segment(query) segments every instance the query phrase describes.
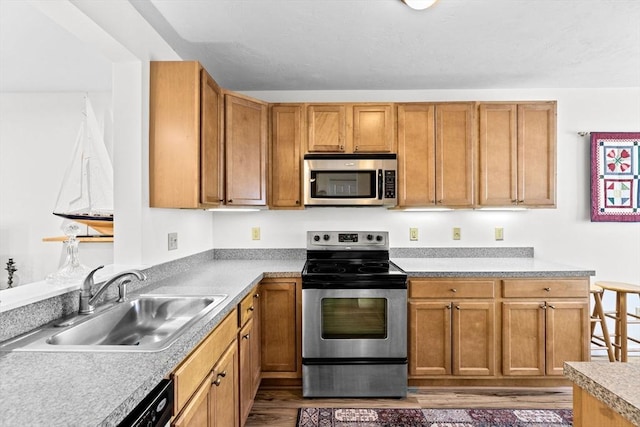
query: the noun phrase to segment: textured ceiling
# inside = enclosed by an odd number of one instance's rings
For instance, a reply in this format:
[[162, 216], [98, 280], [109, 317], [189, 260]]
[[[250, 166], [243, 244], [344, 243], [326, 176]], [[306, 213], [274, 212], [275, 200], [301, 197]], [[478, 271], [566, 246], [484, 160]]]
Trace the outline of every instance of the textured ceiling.
[[[399, 0], [128, 0], [183, 58], [200, 60], [222, 86], [235, 90], [395, 90], [410, 89], [564, 88], [640, 87], [640, 0], [439, 0], [432, 8], [422, 11], [411, 10]], [[0, 91], [81, 90], [110, 90], [111, 71], [109, 62], [89, 46], [59, 27], [49, 18], [23, 0], [0, 0]]]
[[640, 87], [640, 0], [439, 0], [431, 9], [415, 11], [396, 0], [129, 0], [184, 59], [199, 59], [221, 85], [236, 90], [365, 90], [578, 87]]

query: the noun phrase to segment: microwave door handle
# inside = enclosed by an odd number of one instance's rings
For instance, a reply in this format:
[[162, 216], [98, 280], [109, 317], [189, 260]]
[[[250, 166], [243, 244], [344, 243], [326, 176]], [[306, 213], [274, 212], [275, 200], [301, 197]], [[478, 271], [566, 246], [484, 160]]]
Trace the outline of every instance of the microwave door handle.
[[381, 200], [383, 199], [384, 188], [383, 187], [384, 184], [383, 179], [383, 173], [382, 169], [379, 169], [378, 172], [378, 199]]

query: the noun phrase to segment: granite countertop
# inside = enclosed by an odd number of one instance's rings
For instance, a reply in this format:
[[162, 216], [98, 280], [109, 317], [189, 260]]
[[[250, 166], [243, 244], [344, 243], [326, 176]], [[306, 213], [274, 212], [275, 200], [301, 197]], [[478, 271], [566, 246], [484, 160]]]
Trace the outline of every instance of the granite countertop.
[[587, 277], [595, 275], [595, 271], [579, 267], [570, 266], [542, 260], [530, 257], [522, 257], [518, 258], [392, 258], [393, 262], [405, 271], [409, 276], [416, 277], [529, 277], [533, 278], [540, 277]]
[[564, 362], [564, 374], [577, 385], [614, 410], [635, 425], [640, 425], [640, 395], [638, 385], [640, 381], [640, 364], [634, 363], [613, 363], [606, 361], [599, 361], [595, 362]]
[[[205, 337], [263, 277], [300, 277], [305, 259], [237, 260], [215, 259], [157, 281], [142, 289], [138, 293], [193, 294], [228, 294], [228, 298], [209, 315], [189, 328], [166, 350], [151, 353], [133, 352], [122, 353], [88, 352], [0, 352], [0, 425], [94, 426], [99, 425], [116, 425], [165, 377], [176, 367], [201, 339]], [[396, 258], [392, 259], [411, 276], [438, 277], [485, 276], [500, 277], [535, 277], [544, 276], [573, 277], [594, 275], [593, 271], [539, 261], [532, 258]]]

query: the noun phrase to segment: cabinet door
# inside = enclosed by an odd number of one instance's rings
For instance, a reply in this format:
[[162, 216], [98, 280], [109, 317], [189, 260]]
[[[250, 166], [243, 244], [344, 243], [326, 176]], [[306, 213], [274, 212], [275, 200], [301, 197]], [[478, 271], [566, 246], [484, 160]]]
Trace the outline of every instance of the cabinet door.
[[447, 301], [421, 302], [409, 302], [409, 376], [438, 375], [451, 375], [451, 303]]
[[394, 136], [395, 132], [394, 127], [395, 122], [393, 104], [372, 105], [366, 104], [363, 105], [353, 104], [353, 152], [392, 152], [394, 149]]
[[240, 425], [239, 420], [239, 397], [238, 358], [237, 343], [235, 339], [227, 349], [213, 369], [213, 380], [211, 383], [210, 401], [209, 405], [211, 414], [210, 423], [209, 425], [213, 427], [235, 427]]
[[213, 374], [212, 372], [202, 383], [179, 415], [170, 423], [174, 427], [199, 427], [210, 426], [211, 413], [210, 410], [210, 391]]
[[240, 399], [240, 418], [242, 425], [247, 418], [250, 412], [255, 394], [256, 389], [255, 384], [255, 359], [260, 356], [253, 354], [255, 347], [255, 341], [260, 338], [255, 334], [253, 318], [250, 318], [239, 333], [239, 351]]
[[434, 127], [435, 106], [427, 104], [402, 104], [397, 106], [398, 128], [398, 167], [399, 171], [398, 190], [398, 204], [403, 207], [418, 207], [435, 205], [435, 135]]
[[544, 302], [504, 302], [502, 314], [503, 375], [514, 376], [522, 375], [533, 376], [540, 376], [545, 374], [545, 317]]
[[152, 61], [150, 65], [149, 158], [150, 206], [168, 208], [198, 208], [200, 199], [200, 64], [194, 61], [184, 62], [179, 61], [161, 62]]
[[346, 148], [347, 122], [346, 106], [341, 104], [317, 104], [315, 105], [307, 105], [308, 152], [343, 152]]
[[588, 300], [583, 302], [555, 301], [547, 301], [546, 318], [546, 375], [563, 375], [563, 366], [565, 361], [588, 361], [590, 338], [589, 305]]
[[261, 361], [263, 378], [301, 378], [301, 303], [300, 280], [286, 279], [273, 280], [269, 279], [261, 282], [260, 286], [262, 345]]
[[301, 207], [301, 161], [303, 105], [276, 105], [271, 107], [271, 154], [272, 158], [271, 165], [270, 207], [276, 208]]
[[474, 202], [474, 188], [473, 190], [475, 168], [474, 159], [474, 103], [453, 103], [451, 104], [438, 104], [435, 111], [436, 145], [435, 151], [436, 173], [436, 204], [444, 206], [471, 206]]
[[495, 372], [495, 305], [493, 301], [488, 302], [454, 302], [452, 312], [452, 341], [453, 367], [452, 371], [454, 375], [485, 376], [493, 376]]
[[556, 202], [556, 102], [547, 102], [545, 103], [518, 104], [518, 204], [533, 206], [554, 207]]
[[202, 69], [201, 74], [201, 175], [201, 203], [206, 206], [217, 206], [224, 202], [224, 171], [223, 130], [224, 126], [223, 119], [223, 96], [220, 88], [206, 70]]
[[226, 201], [228, 205], [266, 205], [267, 151], [267, 106], [263, 103], [230, 94], [225, 94], [225, 123], [226, 179]]
[[518, 169], [517, 160], [517, 104], [480, 104], [479, 112], [479, 204], [483, 206], [510, 206], [517, 204], [517, 173]]

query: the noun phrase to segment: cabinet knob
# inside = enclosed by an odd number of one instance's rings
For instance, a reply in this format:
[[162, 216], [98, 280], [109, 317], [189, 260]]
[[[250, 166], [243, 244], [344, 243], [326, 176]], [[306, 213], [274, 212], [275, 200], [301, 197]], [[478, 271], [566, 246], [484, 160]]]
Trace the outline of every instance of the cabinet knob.
[[518, 200], [518, 204], [522, 204], [526, 201], [523, 200]]
[[252, 297], [257, 298], [261, 297], [260, 296], [260, 295], [261, 294], [257, 293]]
[[340, 150], [344, 150], [344, 145], [341, 145], [339, 146]]
[[542, 304], [544, 305], [540, 305], [540, 309], [541, 308], [545, 310], [546, 310], [547, 307], [546, 304]]
[[215, 386], [219, 386], [221, 383], [221, 378], [218, 378], [211, 383], [215, 385]]
[[451, 309], [452, 308], [452, 304], [451, 303], [446, 306], [447, 309]]
[[461, 309], [459, 305], [457, 305], [454, 307], [458, 310], [460, 310]]
[[359, 148], [356, 144], [354, 151], [358, 151]]
[[250, 335], [251, 334], [245, 334], [247, 335], [243, 335], [242, 338], [245, 339], [249, 339]]
[[555, 309], [555, 306], [553, 305], [548, 305], [549, 308], [554, 309]]
[[443, 202], [443, 200], [437, 200], [436, 203], [438, 204], [442, 204]]
[[229, 202], [227, 203], [233, 203], [233, 200], [231, 199], [227, 201]]
[[514, 199], [515, 200], [511, 200], [512, 204], [517, 204], [518, 202], [518, 201]]
[[223, 371], [218, 374], [219, 377], [226, 377], [227, 373], [226, 370]]
[[544, 291], [549, 292], [550, 292], [550, 288], [549, 287], [545, 287], [544, 290]]
[[458, 291], [456, 290], [458, 289], [454, 288], [449, 289], [451, 290], [451, 292], [455, 293]]
[[255, 307], [253, 306], [251, 306], [247, 309], [250, 311], [254, 311], [255, 309]]
[[299, 205], [300, 203], [299, 199], [298, 201], [297, 199], [295, 202], [296, 205]]

